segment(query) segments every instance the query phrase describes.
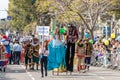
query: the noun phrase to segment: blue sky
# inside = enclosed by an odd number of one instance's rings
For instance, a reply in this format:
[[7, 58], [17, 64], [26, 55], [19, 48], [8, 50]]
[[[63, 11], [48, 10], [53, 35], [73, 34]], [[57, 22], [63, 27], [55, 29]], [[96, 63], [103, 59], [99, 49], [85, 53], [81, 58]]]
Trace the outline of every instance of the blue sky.
[[7, 16], [7, 12], [4, 10], [8, 10], [8, 4], [9, 0], [0, 0], [0, 19], [8, 17]]

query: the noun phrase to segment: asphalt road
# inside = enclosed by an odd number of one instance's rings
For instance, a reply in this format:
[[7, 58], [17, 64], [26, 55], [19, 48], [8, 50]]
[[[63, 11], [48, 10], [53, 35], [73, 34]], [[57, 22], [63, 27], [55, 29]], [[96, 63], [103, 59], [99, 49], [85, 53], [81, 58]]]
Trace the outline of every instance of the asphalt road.
[[5, 73], [1, 73], [0, 71], [0, 80], [120, 80], [120, 71], [113, 70], [104, 68], [96, 67], [92, 67], [89, 69], [91, 70], [85, 73], [79, 73], [75, 70], [72, 74], [73, 75], [68, 75], [70, 74], [66, 75], [65, 71], [64, 73], [60, 73], [59, 76], [55, 73], [55, 76], [54, 74], [53, 76], [51, 71], [48, 72], [48, 76], [43, 78], [41, 78], [41, 74], [39, 69], [38, 72], [36, 69], [35, 71], [29, 70], [25, 70], [25, 69], [24, 65], [8, 65]]

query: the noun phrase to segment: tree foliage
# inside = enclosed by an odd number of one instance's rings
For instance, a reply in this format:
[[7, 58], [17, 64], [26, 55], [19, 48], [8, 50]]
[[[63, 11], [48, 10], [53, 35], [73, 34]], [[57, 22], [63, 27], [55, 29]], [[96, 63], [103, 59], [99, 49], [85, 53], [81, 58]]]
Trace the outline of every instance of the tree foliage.
[[[100, 15], [101, 14], [105, 12], [110, 5], [111, 5], [110, 0], [57, 0], [64, 8], [65, 11], [72, 11], [72, 13], [73, 13], [77, 16], [76, 19], [79, 17], [81, 19], [78, 19], [79, 21], [83, 23], [85, 28], [88, 29], [93, 39], [93, 31], [96, 25], [98, 18]], [[74, 16], [73, 20], [75, 18]]]
[[22, 29], [20, 30], [25, 29], [23, 28], [32, 22], [35, 21], [36, 16], [37, 15], [33, 13], [35, 12], [33, 7], [34, 7], [31, 3], [31, 1], [29, 0], [10, 0], [9, 9], [9, 15], [12, 16], [12, 19], [10, 23], [11, 23], [11, 26], [17, 29]]
[[112, 8], [110, 9], [110, 13], [113, 14], [117, 15], [116, 16], [116, 19], [120, 19], [120, 0], [112, 0]]
[[109, 12], [111, 14], [117, 14], [115, 15], [119, 18], [120, 15], [119, 12], [120, 11], [119, 6], [120, 0], [10, 0], [9, 11], [9, 15], [12, 16], [11, 25], [12, 26], [16, 28], [27, 29], [30, 27], [31, 30], [33, 26], [34, 27], [36, 26], [32, 24], [35, 23], [37, 24], [35, 25], [50, 25], [51, 19], [52, 18], [57, 17], [57, 21], [60, 23], [66, 24], [67, 23], [72, 22], [77, 25], [82, 25], [82, 28], [86, 28], [91, 34], [93, 39], [93, 31], [95, 27], [98, 22], [98, 17], [104, 14], [105, 13]]

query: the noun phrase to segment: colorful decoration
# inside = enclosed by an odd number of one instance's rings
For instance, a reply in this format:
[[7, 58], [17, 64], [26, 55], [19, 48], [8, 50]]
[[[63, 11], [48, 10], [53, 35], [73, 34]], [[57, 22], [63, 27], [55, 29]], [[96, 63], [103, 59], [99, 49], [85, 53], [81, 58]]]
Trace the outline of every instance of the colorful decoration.
[[99, 36], [95, 36], [97, 37], [94, 37], [94, 41], [96, 42], [98, 40]]
[[90, 38], [89, 43], [93, 44], [95, 42], [91, 39]]
[[96, 56], [100, 57], [104, 55], [102, 53], [97, 53], [99, 54]]
[[63, 28], [61, 28], [60, 31], [61, 34], [63, 34], [67, 31]]
[[119, 35], [116, 40], [120, 41], [120, 35]]
[[109, 41], [108, 40], [104, 40], [106, 41], [104, 42], [106, 46], [109, 45]]
[[112, 38], [114, 39], [116, 37], [114, 32], [113, 34], [112, 32], [111, 37]]
[[3, 35], [2, 38], [6, 40], [9, 40], [7, 36], [5, 35]]
[[84, 36], [86, 37], [84, 38], [89, 38], [90, 35], [87, 33], [86, 32]]
[[105, 39], [102, 39], [102, 42], [105, 42]]
[[6, 55], [8, 59], [11, 55], [10, 46], [8, 37], [5, 35], [3, 35], [1, 40], [1, 44], [3, 44], [4, 45], [6, 50]]
[[113, 39], [110, 38], [107, 40], [111, 41]]

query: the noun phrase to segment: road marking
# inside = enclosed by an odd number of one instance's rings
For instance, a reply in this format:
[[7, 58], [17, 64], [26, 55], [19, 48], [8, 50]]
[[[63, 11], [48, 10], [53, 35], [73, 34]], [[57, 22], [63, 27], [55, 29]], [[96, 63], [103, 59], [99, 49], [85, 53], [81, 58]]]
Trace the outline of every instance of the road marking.
[[100, 77], [98, 78], [105, 79], [104, 77]]
[[88, 73], [88, 74], [93, 76], [97, 76], [101, 79], [105, 79], [106, 78], [93, 73]]
[[17, 69], [15, 72], [18, 73]]
[[86, 73], [93, 76], [99, 76], [97, 74], [91, 73]]
[[[26, 70], [27, 75], [32, 79], [30, 80], [35, 80], [35, 78], [30, 74], [31, 73]], [[26, 68], [22, 65], [20, 66], [24, 69]]]
[[33, 80], [35, 80], [35, 78], [33, 77], [30, 78]]

